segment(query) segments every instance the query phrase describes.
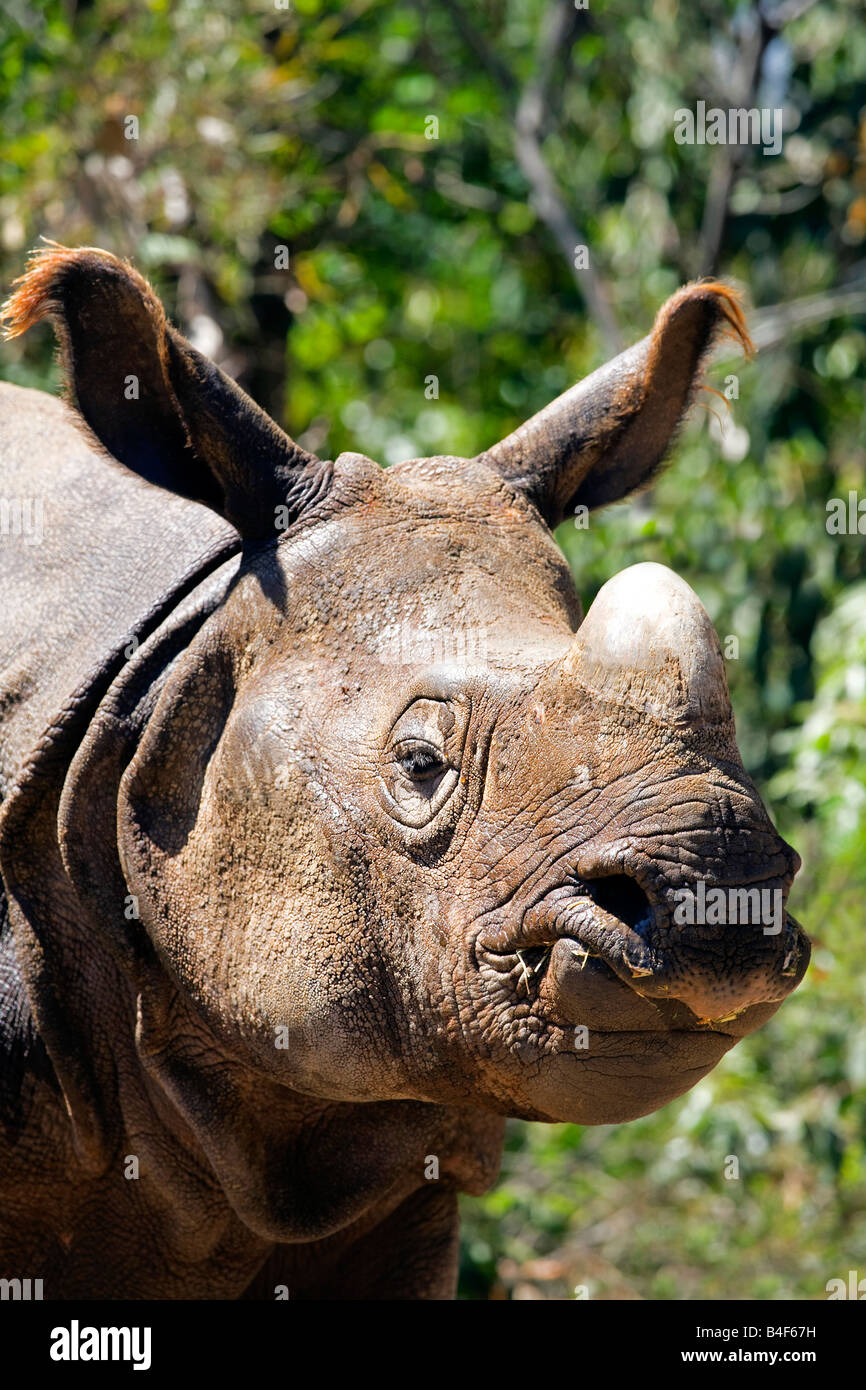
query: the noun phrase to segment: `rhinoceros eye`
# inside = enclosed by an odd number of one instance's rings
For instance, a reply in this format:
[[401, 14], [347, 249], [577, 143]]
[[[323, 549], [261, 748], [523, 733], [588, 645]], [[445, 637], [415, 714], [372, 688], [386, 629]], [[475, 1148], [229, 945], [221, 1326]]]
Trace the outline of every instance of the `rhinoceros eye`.
[[433, 820], [458, 783], [463, 731], [449, 701], [417, 699], [403, 712], [392, 728], [384, 752], [382, 775], [386, 796], [385, 804], [392, 815], [406, 825], [419, 828]]
[[407, 776], [415, 781], [426, 781], [446, 770], [448, 763], [440, 751], [426, 743], [418, 742], [411, 744], [406, 744], [395, 750], [397, 759]]

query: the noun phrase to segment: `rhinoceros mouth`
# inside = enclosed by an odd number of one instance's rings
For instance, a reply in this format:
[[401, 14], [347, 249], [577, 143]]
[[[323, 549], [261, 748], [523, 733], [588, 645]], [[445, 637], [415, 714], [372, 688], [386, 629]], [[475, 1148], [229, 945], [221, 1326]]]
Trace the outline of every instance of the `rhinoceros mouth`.
[[689, 988], [689, 968], [706, 979], [717, 964], [711, 951], [703, 965], [701, 940], [692, 934], [673, 934], [663, 902], [653, 902], [634, 879], [620, 874], [595, 879], [573, 880], [551, 889], [527, 911], [507, 941], [500, 934], [475, 942], [479, 964], [509, 988], [514, 999], [553, 1020], [562, 1015], [570, 1023], [588, 1010], [607, 1021], [635, 1011], [628, 998], [641, 1005], [640, 1028], [734, 1031], [738, 1036], [755, 1026], [759, 1010], [772, 1012], [801, 977], [809, 958], [804, 934], [790, 914], [785, 915], [785, 934], [750, 972], [748, 967], [712, 982], [696, 1000]]
[[630, 983], [636, 978], [655, 974], [661, 965], [646, 939], [655, 919], [654, 910], [645, 892], [634, 880], [624, 875], [613, 875], [605, 878], [572, 881], [555, 889], [525, 914], [515, 937], [507, 944], [500, 941], [478, 941], [482, 953], [502, 963], [520, 964], [520, 985], [529, 995], [533, 983], [538, 983], [547, 967], [554, 947], [561, 940], [570, 941], [585, 963], [592, 957], [605, 965], [611, 974]]

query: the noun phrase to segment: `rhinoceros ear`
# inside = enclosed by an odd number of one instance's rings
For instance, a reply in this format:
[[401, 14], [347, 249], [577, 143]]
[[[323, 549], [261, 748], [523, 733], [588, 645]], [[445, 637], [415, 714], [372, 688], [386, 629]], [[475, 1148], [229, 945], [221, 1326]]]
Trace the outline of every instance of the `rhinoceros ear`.
[[330, 481], [332, 467], [297, 446], [229, 377], [202, 355], [168, 323], [161, 303], [146, 280], [130, 265], [99, 249], [52, 246], [34, 253], [2, 315], [8, 337], [16, 336], [47, 315], [54, 321], [73, 404], [102, 445], [128, 467], [154, 483], [209, 505], [229, 520], [246, 539], [274, 534], [276, 507], [287, 507], [281, 526], [323, 495]]
[[752, 346], [735, 292], [721, 283], [709, 282], [686, 285], [661, 307], [651, 334], [556, 399], [505, 439], [478, 457], [533, 500], [550, 526], [557, 526], [578, 504], [593, 508], [618, 500], [649, 482], [661, 463], [698, 384], [703, 363], [720, 331], [729, 334], [750, 354]]

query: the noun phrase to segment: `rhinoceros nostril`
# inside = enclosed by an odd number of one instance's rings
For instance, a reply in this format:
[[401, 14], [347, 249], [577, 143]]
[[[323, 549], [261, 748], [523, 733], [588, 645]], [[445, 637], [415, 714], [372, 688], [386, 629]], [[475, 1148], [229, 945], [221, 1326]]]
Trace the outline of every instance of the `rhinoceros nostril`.
[[584, 885], [595, 903], [606, 912], [619, 919], [632, 929], [636, 929], [651, 922], [653, 914], [649, 899], [638, 883], [628, 875], [612, 875], [596, 879], [583, 880]]

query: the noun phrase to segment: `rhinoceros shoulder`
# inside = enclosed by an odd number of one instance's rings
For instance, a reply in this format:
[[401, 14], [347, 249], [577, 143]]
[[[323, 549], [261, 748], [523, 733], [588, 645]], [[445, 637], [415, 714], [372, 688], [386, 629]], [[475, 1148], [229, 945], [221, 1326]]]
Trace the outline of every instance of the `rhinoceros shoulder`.
[[24, 760], [83, 682], [97, 685], [119, 651], [138, 641], [171, 599], [240, 546], [234, 528], [207, 507], [154, 486], [121, 465], [88, 437], [64, 402], [39, 391], [0, 382], [0, 687], [0, 794], [13, 783]]

